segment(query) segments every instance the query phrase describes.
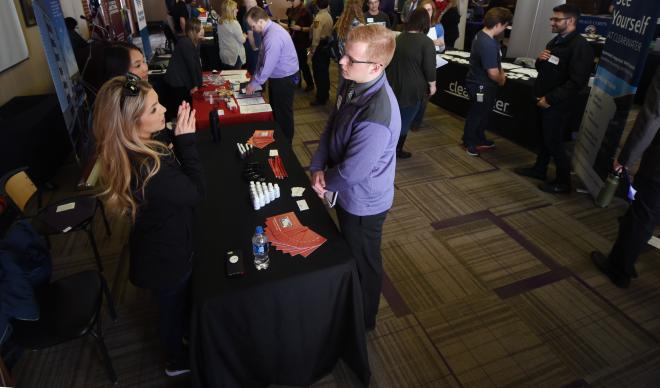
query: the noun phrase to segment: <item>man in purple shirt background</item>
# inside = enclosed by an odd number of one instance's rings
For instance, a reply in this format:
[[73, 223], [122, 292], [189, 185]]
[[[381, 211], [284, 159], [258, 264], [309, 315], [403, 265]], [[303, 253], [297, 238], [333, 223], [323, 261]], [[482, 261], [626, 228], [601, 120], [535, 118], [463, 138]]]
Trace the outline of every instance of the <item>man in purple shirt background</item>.
[[281, 128], [288, 141], [292, 142], [294, 131], [293, 103], [295, 87], [297, 83], [299, 66], [295, 48], [289, 32], [277, 24], [272, 22], [265, 10], [259, 7], [253, 7], [247, 12], [245, 17], [248, 24], [253, 31], [262, 35], [262, 45], [259, 51], [259, 56], [256, 71], [246, 89], [247, 94], [251, 94], [268, 80], [269, 86], [269, 101], [272, 107], [275, 119]]
[[396, 148], [401, 128], [401, 120], [397, 100], [383, 72], [393, 57], [395, 46], [394, 33], [383, 26], [374, 24], [355, 28], [348, 34], [344, 56], [340, 60], [342, 75], [346, 81], [338, 92], [337, 103], [321, 136], [319, 147], [314, 155], [310, 166], [312, 187], [322, 199], [326, 191], [337, 192], [337, 212], [340, 228], [356, 260], [364, 301], [365, 326], [369, 330], [374, 328], [382, 284], [382, 259], [380, 249], [383, 223], [393, 202], [396, 159]]

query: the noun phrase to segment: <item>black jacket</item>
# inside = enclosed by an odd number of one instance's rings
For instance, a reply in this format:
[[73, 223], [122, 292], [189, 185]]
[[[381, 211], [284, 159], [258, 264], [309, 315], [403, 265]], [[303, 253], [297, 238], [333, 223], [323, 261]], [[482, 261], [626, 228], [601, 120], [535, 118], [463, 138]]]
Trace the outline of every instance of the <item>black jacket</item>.
[[576, 30], [565, 37], [558, 35], [546, 45], [546, 49], [551, 51], [552, 54], [560, 59], [557, 65], [547, 61], [536, 60], [536, 67], [538, 74], [534, 90], [536, 98], [545, 96], [550, 105], [555, 105], [564, 102], [577, 95], [587, 87], [590, 75], [593, 68], [594, 58], [593, 51], [584, 37], [583, 38]]
[[189, 37], [180, 37], [177, 42], [166, 72], [165, 81], [169, 86], [178, 88], [183, 87], [189, 90], [202, 86], [202, 71], [200, 59], [199, 48], [194, 46]]
[[146, 184], [143, 198], [141, 190], [136, 190], [144, 178], [144, 173], [138, 173], [133, 182], [134, 195], [138, 202], [137, 216], [130, 235], [130, 263], [129, 276], [132, 283], [139, 287], [151, 289], [161, 289], [176, 285], [192, 268], [191, 258], [193, 250], [193, 238], [192, 233], [194, 205], [204, 197], [205, 187], [201, 165], [197, 152], [194, 133], [174, 137], [174, 153], [161, 158], [161, 168]]
[[441, 19], [441, 23], [445, 32], [445, 43], [446, 47], [454, 47], [455, 42], [459, 36], [459, 29], [460, 15], [458, 11], [457, 7], [451, 7], [443, 14]]
[[640, 157], [642, 158], [639, 169], [636, 175], [655, 182], [660, 182], [660, 67], [656, 72], [651, 84], [648, 89], [644, 104], [640, 110], [634, 125], [619, 156], [618, 161], [623, 165], [628, 167], [635, 163]]

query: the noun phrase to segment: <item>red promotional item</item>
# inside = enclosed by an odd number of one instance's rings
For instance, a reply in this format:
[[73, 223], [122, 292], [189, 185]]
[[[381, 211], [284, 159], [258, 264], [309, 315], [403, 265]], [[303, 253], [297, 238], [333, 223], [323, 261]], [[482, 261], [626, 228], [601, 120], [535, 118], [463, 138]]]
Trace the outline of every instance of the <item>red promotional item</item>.
[[274, 142], [274, 130], [256, 130], [253, 134], [251, 138], [247, 142], [247, 143], [261, 149], [263, 149], [270, 144]]
[[301, 255], [306, 258], [327, 240], [327, 239], [301, 224], [294, 212], [290, 212], [267, 218], [265, 222], [266, 224], [265, 233], [273, 246], [278, 250], [293, 255]]

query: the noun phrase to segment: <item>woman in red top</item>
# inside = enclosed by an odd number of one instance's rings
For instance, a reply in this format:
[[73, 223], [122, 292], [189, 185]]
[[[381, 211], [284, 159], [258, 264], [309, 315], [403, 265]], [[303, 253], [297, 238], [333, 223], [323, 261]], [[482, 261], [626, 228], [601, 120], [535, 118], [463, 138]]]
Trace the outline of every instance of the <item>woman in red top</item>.
[[288, 24], [280, 23], [283, 27], [288, 29], [291, 35], [296, 51], [301, 72], [306, 84], [306, 91], [310, 91], [314, 89], [313, 77], [307, 62], [307, 50], [311, 44], [310, 33], [313, 18], [304, 5], [301, 0], [292, 0], [292, 7], [287, 10]]

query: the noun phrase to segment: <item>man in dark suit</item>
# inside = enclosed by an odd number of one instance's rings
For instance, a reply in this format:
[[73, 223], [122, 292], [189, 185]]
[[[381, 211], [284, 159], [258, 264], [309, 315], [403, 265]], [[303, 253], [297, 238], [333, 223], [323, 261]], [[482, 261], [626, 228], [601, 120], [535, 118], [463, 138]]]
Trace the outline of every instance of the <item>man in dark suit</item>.
[[637, 191], [633, 202], [621, 220], [617, 239], [608, 257], [597, 251], [591, 252], [591, 259], [600, 271], [607, 275], [614, 284], [621, 288], [627, 288], [630, 283], [630, 278], [637, 276], [634, 265], [641, 251], [652, 236], [660, 215], [660, 69], [658, 69], [648, 90], [644, 104], [618, 158], [613, 164], [614, 170], [621, 171], [634, 164], [641, 157], [641, 162], [634, 180], [634, 186]]
[[593, 51], [586, 39], [577, 30], [580, 11], [575, 5], [563, 4], [553, 8], [553, 15], [550, 19], [552, 32], [558, 34], [546, 46], [545, 50], [540, 54], [536, 62], [538, 73], [534, 88], [539, 113], [542, 138], [535, 164], [529, 167], [515, 168], [515, 172], [520, 175], [545, 181], [549, 163], [553, 158], [556, 168], [556, 179], [539, 185], [542, 191], [558, 194], [571, 192], [570, 161], [564, 149], [564, 135], [578, 95], [586, 89], [593, 66], [594, 56]]

